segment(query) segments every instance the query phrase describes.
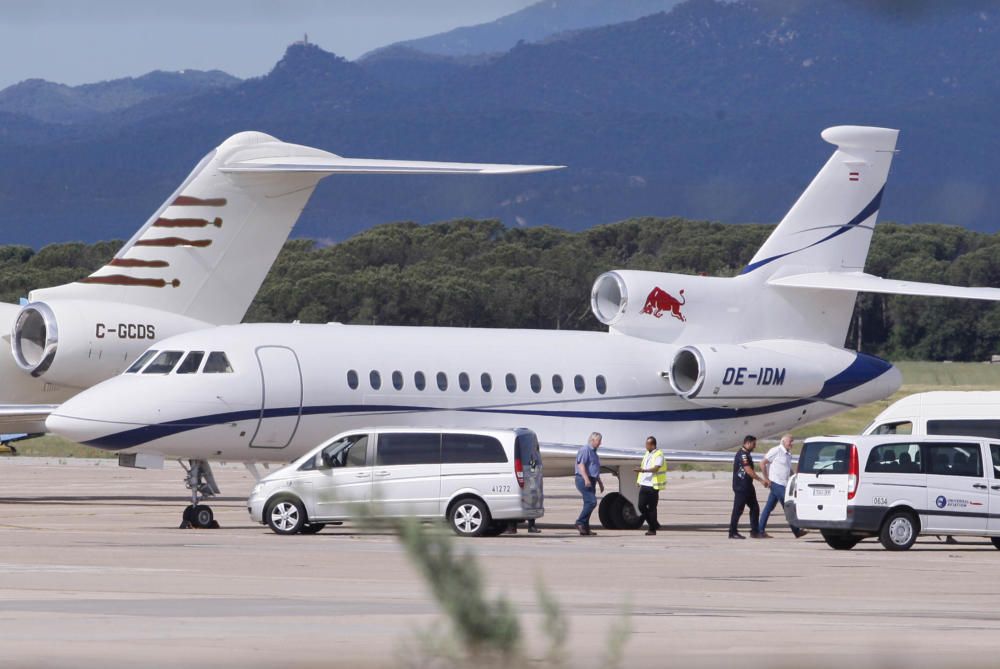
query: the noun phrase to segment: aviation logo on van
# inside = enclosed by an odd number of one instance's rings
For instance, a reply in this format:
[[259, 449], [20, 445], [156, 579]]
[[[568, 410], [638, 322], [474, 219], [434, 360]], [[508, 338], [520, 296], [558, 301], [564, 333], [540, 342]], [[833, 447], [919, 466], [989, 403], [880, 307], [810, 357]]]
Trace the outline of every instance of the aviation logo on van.
[[966, 508], [970, 506], [982, 506], [982, 503], [969, 501], [964, 499], [949, 499], [942, 495], [937, 497], [935, 501], [936, 506], [942, 509], [947, 507], [952, 508]]
[[947, 504], [947, 500], [945, 496], [938, 496], [935, 501], [937, 508], [944, 508]]

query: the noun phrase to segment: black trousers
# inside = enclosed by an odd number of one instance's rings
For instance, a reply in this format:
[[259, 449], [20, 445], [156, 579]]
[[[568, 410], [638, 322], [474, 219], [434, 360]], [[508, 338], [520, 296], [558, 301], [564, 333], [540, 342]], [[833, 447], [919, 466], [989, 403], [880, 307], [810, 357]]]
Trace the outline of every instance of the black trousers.
[[659, 497], [659, 491], [649, 486], [639, 486], [638, 503], [638, 512], [648, 525], [649, 530], [654, 532], [660, 527], [657, 518], [657, 509]]
[[735, 491], [734, 503], [731, 518], [729, 532], [731, 535], [737, 533], [738, 524], [743, 512], [744, 507], [748, 507], [749, 511], [751, 527], [751, 533], [756, 534], [760, 525], [759, 521], [760, 509], [756, 495], [755, 489], [751, 489]]

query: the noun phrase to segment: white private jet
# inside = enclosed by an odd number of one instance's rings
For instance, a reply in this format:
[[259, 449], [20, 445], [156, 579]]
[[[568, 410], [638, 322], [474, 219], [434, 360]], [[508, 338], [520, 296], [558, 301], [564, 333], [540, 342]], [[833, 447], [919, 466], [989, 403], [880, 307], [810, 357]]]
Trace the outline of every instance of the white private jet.
[[9, 441], [45, 432], [45, 418], [57, 405], [81, 390], [121, 372], [154, 342], [184, 332], [240, 322], [318, 182], [331, 174], [513, 174], [548, 170], [556, 167], [357, 159], [345, 158], [318, 149], [286, 143], [260, 132], [242, 132], [231, 137], [203, 158], [187, 178], [105, 267], [72, 284], [32, 291], [26, 305], [0, 304], [0, 323], [8, 324], [10, 354], [0, 351], [0, 441]]
[[899, 131], [842, 125], [821, 133], [837, 150], [738, 277], [721, 278], [638, 271], [611, 271], [598, 277], [592, 289], [592, 310], [610, 332], [586, 332], [346, 325], [252, 324], [220, 327], [172, 337], [151, 348], [125, 372], [64, 403], [46, 422], [50, 430], [79, 442], [120, 452], [122, 462], [161, 466], [165, 457], [190, 460], [188, 482], [196, 506], [201, 493], [217, 493], [207, 461], [288, 462], [337, 432], [373, 426], [530, 426], [542, 441], [547, 474], [571, 474], [576, 449], [594, 429], [605, 434], [602, 462], [619, 476], [620, 493], [605, 496], [600, 511], [603, 522], [620, 527], [635, 526], [636, 481], [631, 473], [648, 434], [655, 434], [671, 460], [730, 461], [732, 454], [710, 453], [738, 445], [743, 434], [773, 435], [891, 395], [901, 384], [900, 372], [885, 360], [842, 348], [858, 291], [999, 300], [999, 289], [954, 287], [887, 280], [862, 273]]

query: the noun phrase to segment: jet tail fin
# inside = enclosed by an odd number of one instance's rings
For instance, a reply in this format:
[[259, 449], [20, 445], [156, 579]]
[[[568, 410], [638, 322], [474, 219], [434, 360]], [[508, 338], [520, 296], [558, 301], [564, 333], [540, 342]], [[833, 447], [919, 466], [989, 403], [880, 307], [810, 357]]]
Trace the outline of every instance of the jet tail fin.
[[837, 126], [822, 131], [822, 138], [838, 148], [741, 273], [769, 277], [779, 273], [815, 271], [860, 271], [864, 266], [898, 136], [898, 130], [864, 126]]
[[108, 264], [76, 283], [32, 292], [31, 301], [56, 298], [113, 301], [172, 312], [210, 324], [223, 324], [240, 322], [320, 179], [333, 174], [502, 174], [541, 171], [556, 167], [350, 159], [310, 147], [286, 143], [260, 132], [245, 132], [232, 136], [205, 157], [179, 187]]

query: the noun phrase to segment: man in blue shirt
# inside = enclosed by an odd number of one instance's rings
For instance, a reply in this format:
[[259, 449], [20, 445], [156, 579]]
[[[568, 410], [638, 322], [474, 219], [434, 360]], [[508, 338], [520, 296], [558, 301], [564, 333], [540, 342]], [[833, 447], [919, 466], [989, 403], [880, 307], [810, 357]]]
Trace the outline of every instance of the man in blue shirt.
[[602, 434], [593, 431], [590, 436], [587, 445], [580, 448], [577, 455], [576, 464], [575, 484], [583, 499], [583, 507], [581, 513], [576, 522], [576, 527], [581, 536], [593, 536], [597, 534], [590, 530], [590, 517], [597, 504], [595, 488], [595, 484], [600, 487], [600, 492], [604, 493], [604, 485], [600, 478], [601, 465], [597, 451], [602, 442]]

